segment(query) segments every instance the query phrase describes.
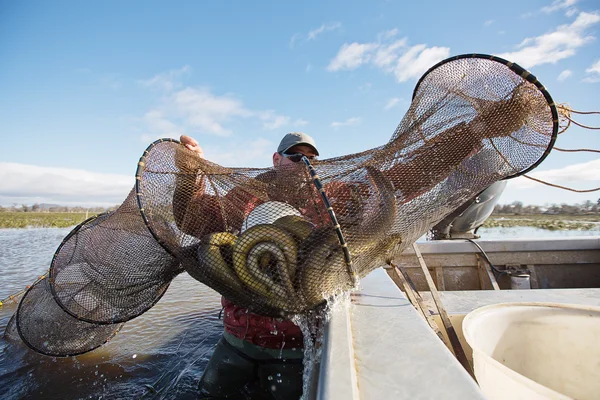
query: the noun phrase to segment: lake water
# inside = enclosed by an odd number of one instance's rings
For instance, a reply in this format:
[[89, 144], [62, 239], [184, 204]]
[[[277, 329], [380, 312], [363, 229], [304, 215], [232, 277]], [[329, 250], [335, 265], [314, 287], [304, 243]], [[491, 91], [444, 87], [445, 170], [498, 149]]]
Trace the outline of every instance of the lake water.
[[[222, 322], [218, 317], [220, 309], [220, 295], [192, 279], [185, 273], [174, 280], [164, 297], [149, 311], [124, 325], [123, 329], [107, 344], [87, 354], [69, 358], [54, 358], [36, 354], [21, 342], [8, 341], [2, 336], [0, 340], [0, 395], [3, 399], [39, 398], [54, 399], [106, 398], [115, 399], [148, 398], [182, 399], [195, 398], [198, 381], [222, 332]], [[56, 249], [70, 229], [0, 229], [0, 300], [23, 289], [46, 272]], [[600, 228], [589, 231], [550, 231], [526, 227], [480, 229], [478, 233], [485, 239], [517, 237], [551, 237], [600, 236]], [[16, 304], [5, 304], [0, 310], [0, 332], [4, 330], [16, 308]]]
[[[175, 279], [162, 299], [148, 312], [126, 323], [119, 333], [107, 344], [89, 353], [71, 358], [54, 358], [36, 354], [21, 342], [6, 341], [3, 334], [0, 340], [0, 399], [40, 398], [57, 399], [94, 398], [126, 399], [137, 398], [195, 399], [198, 382], [215, 345], [222, 332], [222, 322], [217, 318], [220, 311], [220, 295], [191, 278], [185, 273]], [[46, 272], [56, 249], [70, 229], [0, 229], [0, 300], [20, 290]], [[4, 332], [5, 327], [17, 308], [16, 304], [5, 304], [0, 310], [0, 331]], [[153, 394], [147, 385], [151, 385], [159, 393]]]

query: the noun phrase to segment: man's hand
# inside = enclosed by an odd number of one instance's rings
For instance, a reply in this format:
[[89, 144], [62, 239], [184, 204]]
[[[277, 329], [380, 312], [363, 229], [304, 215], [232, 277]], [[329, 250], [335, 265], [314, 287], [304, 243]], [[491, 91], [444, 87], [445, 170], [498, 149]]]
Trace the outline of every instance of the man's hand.
[[198, 154], [200, 158], [204, 158], [204, 153], [202, 149], [199, 145], [197, 141], [193, 138], [189, 136], [185, 135], [181, 135], [180, 140], [181, 144], [183, 145], [188, 149]]

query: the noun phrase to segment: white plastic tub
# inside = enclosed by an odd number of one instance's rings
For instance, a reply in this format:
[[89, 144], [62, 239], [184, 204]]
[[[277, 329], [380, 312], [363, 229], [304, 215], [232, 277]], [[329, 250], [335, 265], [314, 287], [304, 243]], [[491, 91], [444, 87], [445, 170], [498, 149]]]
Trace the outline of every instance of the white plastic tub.
[[468, 314], [463, 321], [463, 331], [466, 340], [473, 349], [474, 371], [480, 387], [488, 399], [532, 400], [539, 399], [600, 399], [600, 307], [583, 306], [549, 303], [506, 303], [482, 307]]

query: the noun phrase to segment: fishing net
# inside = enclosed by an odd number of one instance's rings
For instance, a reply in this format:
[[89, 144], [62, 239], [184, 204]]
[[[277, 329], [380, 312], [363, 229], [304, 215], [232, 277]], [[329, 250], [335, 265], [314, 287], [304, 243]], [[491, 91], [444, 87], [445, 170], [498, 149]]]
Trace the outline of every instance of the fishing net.
[[316, 308], [333, 295], [354, 287], [360, 278], [389, 261], [458, 207], [498, 180], [521, 175], [537, 166], [552, 148], [558, 128], [558, 116], [551, 97], [535, 77], [517, 65], [488, 55], [455, 56], [434, 66], [420, 79], [415, 89], [412, 104], [388, 143], [365, 152], [312, 162], [305, 157], [293, 164], [274, 168], [227, 168], [203, 159], [172, 139], [154, 141], [139, 161], [135, 187], [117, 211], [84, 222], [70, 233], [56, 252], [48, 279], [35, 285], [22, 300], [15, 318], [19, 334], [29, 346], [44, 354], [69, 355], [93, 349], [115, 334], [120, 324], [139, 315], [157, 303], [175, 276], [184, 271], [238, 305], [265, 316], [288, 317]]

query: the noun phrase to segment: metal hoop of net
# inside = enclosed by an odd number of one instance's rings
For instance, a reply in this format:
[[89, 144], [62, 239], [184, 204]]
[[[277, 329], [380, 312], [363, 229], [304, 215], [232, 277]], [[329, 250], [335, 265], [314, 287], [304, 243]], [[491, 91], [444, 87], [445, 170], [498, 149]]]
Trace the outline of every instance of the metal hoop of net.
[[[453, 211], [494, 182], [524, 174], [542, 162], [552, 148], [558, 131], [558, 113], [550, 95], [534, 76], [515, 64], [490, 55], [461, 55], [441, 62], [425, 73], [416, 86], [411, 105], [387, 144], [359, 153], [272, 168], [227, 168], [203, 159], [171, 138], [152, 142], [139, 161], [135, 187], [117, 211], [83, 224], [68, 236], [55, 255], [48, 280], [23, 298], [16, 320], [20, 335], [35, 350], [46, 354], [65, 355], [89, 350], [109, 339], [122, 323], [139, 315], [157, 303], [175, 276], [184, 271], [236, 304], [263, 315], [283, 318], [315, 309], [337, 293], [349, 290], [370, 271], [388, 262]], [[51, 310], [47, 318], [40, 317], [44, 310]], [[93, 343], [84, 340], [94, 335]]]

